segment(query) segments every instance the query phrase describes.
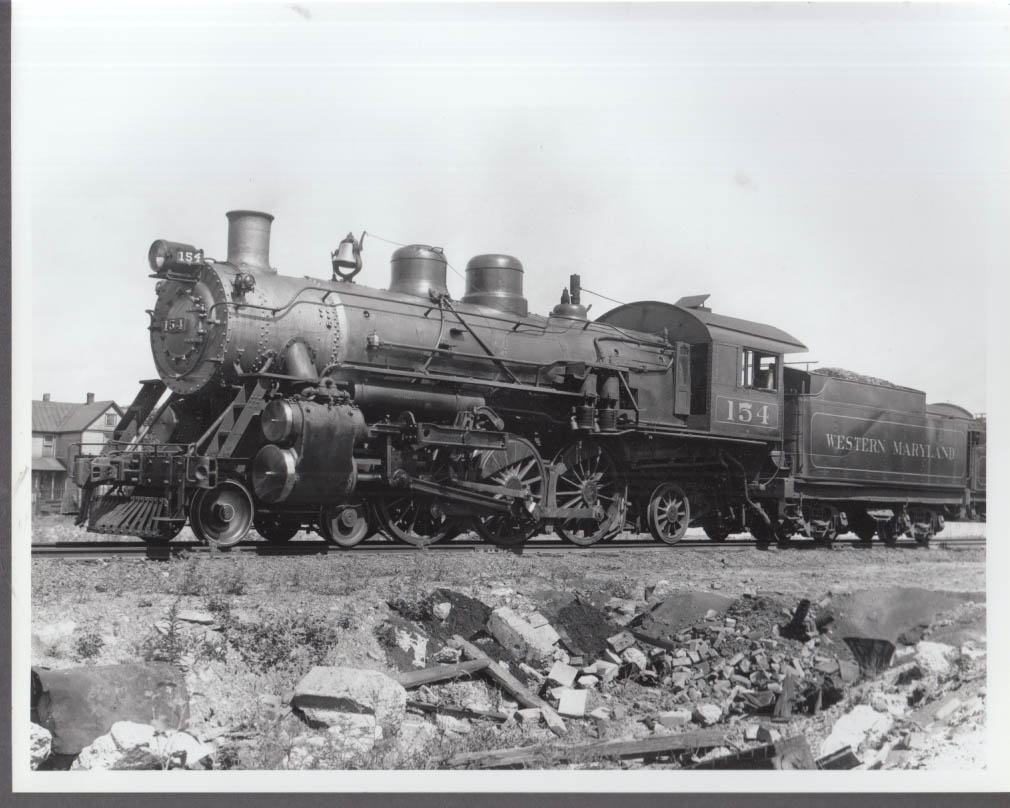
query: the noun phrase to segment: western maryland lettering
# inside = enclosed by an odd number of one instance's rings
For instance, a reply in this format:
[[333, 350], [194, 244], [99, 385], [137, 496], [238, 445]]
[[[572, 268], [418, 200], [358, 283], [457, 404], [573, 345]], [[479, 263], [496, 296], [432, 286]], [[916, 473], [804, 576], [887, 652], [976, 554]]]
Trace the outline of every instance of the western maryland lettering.
[[810, 415], [810, 428], [806, 472], [816, 477], [837, 477], [848, 480], [873, 480], [890, 479], [896, 482], [920, 482], [927, 479], [934, 482], [953, 483], [963, 474], [967, 456], [967, 436], [958, 426], [941, 422], [937, 419], [892, 414], [888, 417], [869, 418], [835, 412], [815, 412]]
[[932, 459], [954, 460], [957, 456], [955, 447], [950, 446], [905, 442], [896, 440], [892, 442], [894, 454], [898, 456], [917, 457]]
[[950, 460], [956, 460], [956, 447], [938, 444], [893, 440], [886, 440], [872, 437], [825, 433], [825, 439], [828, 447], [840, 453], [857, 452], [855, 453], [890, 454], [899, 457]]

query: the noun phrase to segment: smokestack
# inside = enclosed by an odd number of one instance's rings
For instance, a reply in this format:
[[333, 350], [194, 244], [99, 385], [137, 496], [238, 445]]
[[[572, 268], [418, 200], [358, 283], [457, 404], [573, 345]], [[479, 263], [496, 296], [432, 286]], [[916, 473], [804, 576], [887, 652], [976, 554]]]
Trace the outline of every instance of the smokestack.
[[86, 403], [88, 404], [92, 404], [94, 403], [95, 395], [93, 392], [88, 392], [86, 395]]
[[271, 224], [274, 218], [271, 214], [256, 211], [237, 210], [226, 213], [229, 222], [227, 258], [228, 263], [247, 271], [255, 273], [276, 273], [269, 265], [269, 247]]
[[49, 402], [51, 399], [50, 393], [44, 393], [41, 399], [45, 402]]

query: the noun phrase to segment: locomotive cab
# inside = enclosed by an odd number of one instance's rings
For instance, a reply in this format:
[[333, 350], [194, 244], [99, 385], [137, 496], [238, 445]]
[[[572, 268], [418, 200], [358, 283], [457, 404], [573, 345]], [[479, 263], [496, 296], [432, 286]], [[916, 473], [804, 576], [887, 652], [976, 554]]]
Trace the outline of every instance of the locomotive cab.
[[672, 404], [660, 419], [723, 436], [779, 441], [782, 436], [783, 388], [783, 358], [785, 354], [806, 351], [806, 346], [785, 332], [767, 325], [716, 314], [704, 305], [709, 295], [680, 298], [675, 304], [652, 301], [636, 302], [619, 307], [601, 316], [598, 322], [647, 333], [664, 334], [677, 348], [673, 396], [668, 389], [656, 394]]

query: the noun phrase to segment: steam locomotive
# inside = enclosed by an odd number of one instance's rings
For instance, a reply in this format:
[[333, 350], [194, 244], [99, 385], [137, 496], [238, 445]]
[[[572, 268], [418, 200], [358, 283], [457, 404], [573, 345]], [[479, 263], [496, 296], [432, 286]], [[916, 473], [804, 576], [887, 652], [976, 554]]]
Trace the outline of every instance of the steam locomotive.
[[576, 546], [589, 546], [629, 529], [648, 529], [657, 540], [675, 545], [690, 526], [700, 526], [713, 541], [748, 529], [761, 544], [803, 536], [825, 544], [846, 531], [893, 544], [901, 534], [925, 544], [952, 515], [985, 515], [985, 424], [954, 405], [926, 405], [923, 392], [851, 376], [800, 371], [783, 361], [806, 346], [778, 328], [713, 313], [704, 296], [626, 304], [590, 321], [581, 300], [580, 277], [575, 274], [548, 317], [528, 313], [521, 262], [508, 255], [479, 255], [466, 265], [466, 294], [456, 302], [446, 290], [446, 258], [440, 248], [412, 244], [393, 252], [388, 291], [357, 284], [363, 242], [350, 234], [331, 255], [331, 279], [279, 275], [268, 260], [272, 215], [251, 211], [231, 211], [226, 262], [215, 261], [191, 244], [156, 240], [148, 253], [157, 294], [148, 329], [158, 378], [145, 382], [100, 454], [75, 457], [73, 477], [82, 490], [79, 521], [91, 531], [168, 542], [188, 523], [199, 540], [223, 547], [235, 545], [253, 529], [270, 542], [284, 542], [308, 528], [340, 547], [352, 547], [376, 532], [421, 547], [472, 531], [491, 544], [515, 548], [537, 533], [552, 532]]

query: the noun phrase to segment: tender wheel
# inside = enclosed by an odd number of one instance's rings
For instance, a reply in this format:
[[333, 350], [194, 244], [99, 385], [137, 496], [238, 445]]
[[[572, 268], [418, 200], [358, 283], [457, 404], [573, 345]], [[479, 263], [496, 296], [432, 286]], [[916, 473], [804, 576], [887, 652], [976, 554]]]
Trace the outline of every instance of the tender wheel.
[[896, 546], [898, 541], [898, 534], [896, 525], [891, 519], [886, 521], [878, 521], [876, 524], [878, 537], [888, 546]]
[[420, 547], [424, 547], [453, 538], [458, 534], [457, 522], [446, 515], [434, 497], [407, 495], [379, 501], [376, 508], [380, 527], [394, 540]]
[[323, 508], [319, 518], [320, 533], [328, 542], [345, 549], [353, 547], [371, 537], [377, 530], [365, 501], [355, 503]]
[[298, 520], [274, 514], [264, 515], [258, 514], [253, 520], [253, 528], [267, 541], [271, 543], [285, 543], [291, 540], [299, 531], [301, 526]]
[[876, 531], [877, 526], [875, 520], [867, 516], [855, 518], [851, 526], [851, 530], [857, 536], [860, 541], [867, 543], [871, 541]]
[[202, 489], [194, 496], [190, 506], [190, 525], [199, 540], [220, 547], [231, 547], [238, 543], [247, 535], [253, 523], [254, 507], [252, 497], [244, 486], [234, 481], [225, 481], [211, 489]]
[[[475, 481], [486, 484], [503, 486], [512, 491], [524, 492], [526, 497], [512, 499], [512, 512], [508, 514], [495, 514], [475, 518], [472, 523], [473, 530], [484, 540], [501, 547], [514, 547], [522, 544], [538, 531], [540, 521], [531, 515], [531, 511], [543, 498], [545, 490], [546, 468], [535, 446], [525, 439], [509, 436], [505, 450], [488, 450], [480, 452], [477, 459]], [[507, 499], [501, 495], [496, 495], [496, 499]]]
[[662, 483], [654, 490], [650, 499], [647, 511], [647, 519], [650, 532], [656, 540], [671, 545], [678, 543], [685, 536], [690, 520], [690, 503], [682, 487], [673, 483]]
[[625, 484], [615, 460], [603, 447], [578, 440], [562, 450], [555, 461], [564, 463], [566, 470], [558, 479], [556, 493], [557, 505], [562, 508], [595, 508], [599, 505], [599, 518], [578, 518], [559, 521], [556, 526], [558, 535], [563, 539], [578, 546], [590, 546], [623, 528], [625, 504]]
[[766, 547], [776, 540], [776, 531], [774, 526], [765, 524], [763, 520], [757, 519], [749, 527], [749, 531], [759, 546]]
[[705, 535], [709, 537], [712, 541], [726, 541], [729, 537], [730, 530], [721, 520], [711, 519], [707, 519], [701, 523], [701, 529], [705, 531]]

